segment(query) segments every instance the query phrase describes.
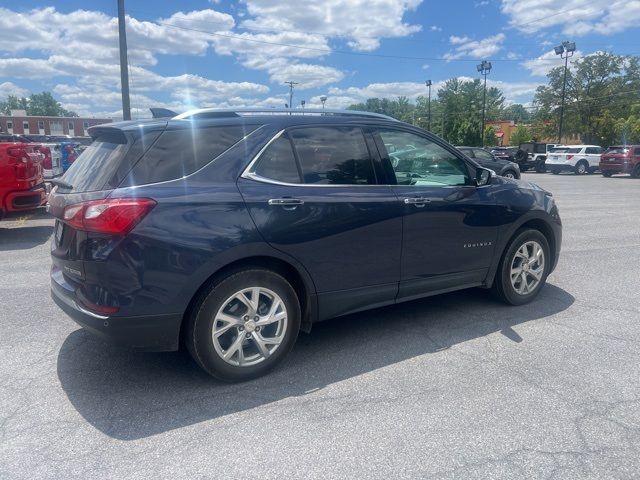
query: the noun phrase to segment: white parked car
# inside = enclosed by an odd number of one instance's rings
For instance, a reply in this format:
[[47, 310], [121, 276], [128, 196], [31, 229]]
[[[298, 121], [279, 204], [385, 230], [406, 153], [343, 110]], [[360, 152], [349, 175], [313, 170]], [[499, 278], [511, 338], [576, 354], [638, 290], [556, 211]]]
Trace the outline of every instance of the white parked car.
[[56, 143], [38, 143], [41, 145], [49, 148], [50, 152], [50, 158], [45, 158], [43, 165], [43, 178], [48, 179], [54, 178], [63, 174], [62, 159], [62, 154], [60, 148], [60, 144]]
[[599, 168], [600, 157], [604, 150], [603, 148], [596, 145], [570, 145], [572, 146], [556, 147], [548, 156], [545, 163], [548, 170], [554, 174], [558, 174], [562, 171], [571, 171], [579, 175], [587, 173], [592, 173]]

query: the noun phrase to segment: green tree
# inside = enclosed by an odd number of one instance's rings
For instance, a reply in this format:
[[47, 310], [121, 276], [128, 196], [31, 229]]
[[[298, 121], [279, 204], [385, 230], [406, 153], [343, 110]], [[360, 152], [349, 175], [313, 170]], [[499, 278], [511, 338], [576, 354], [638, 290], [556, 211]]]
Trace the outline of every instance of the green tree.
[[532, 139], [532, 135], [530, 129], [523, 125], [519, 125], [516, 129], [512, 134], [510, 138], [510, 144], [514, 146], [518, 146], [523, 143], [530, 142]]
[[28, 100], [27, 113], [30, 115], [53, 116], [78, 116], [73, 112], [65, 110], [57, 100], [53, 96], [50, 92], [43, 92], [39, 94], [32, 94]]
[[502, 119], [515, 121], [513, 122], [517, 123], [525, 123], [530, 121], [531, 117], [530, 112], [521, 104], [511, 104], [504, 109], [502, 113]]
[[5, 101], [0, 101], [0, 113], [7, 115], [9, 115], [11, 110], [28, 110], [28, 102], [27, 98], [23, 97], [18, 97], [13, 95], [9, 95]]
[[498, 144], [495, 128], [492, 126], [488, 126], [485, 128], [484, 137], [484, 142], [485, 146], [494, 146]]
[[[572, 134], [579, 134], [584, 142], [597, 142], [609, 137], [608, 126], [602, 119], [606, 109], [609, 115], [614, 118], [628, 117], [631, 105], [640, 99], [638, 90], [632, 87], [640, 87], [640, 65], [637, 57], [621, 56], [606, 52], [599, 52], [574, 61], [567, 74], [566, 95], [564, 112], [563, 133]], [[559, 117], [564, 73], [564, 66], [553, 68], [548, 75], [548, 85], [538, 87], [533, 103], [539, 107], [538, 121], [552, 121], [557, 123]]]

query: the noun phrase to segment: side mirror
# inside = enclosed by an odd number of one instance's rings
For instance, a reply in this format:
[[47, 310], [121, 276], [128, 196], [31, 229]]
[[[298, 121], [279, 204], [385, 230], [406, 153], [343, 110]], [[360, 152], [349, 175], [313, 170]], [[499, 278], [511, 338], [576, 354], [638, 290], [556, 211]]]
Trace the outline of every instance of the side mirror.
[[476, 185], [479, 186], [484, 186], [489, 184], [491, 180], [492, 175], [492, 171], [491, 170], [480, 167], [476, 169]]

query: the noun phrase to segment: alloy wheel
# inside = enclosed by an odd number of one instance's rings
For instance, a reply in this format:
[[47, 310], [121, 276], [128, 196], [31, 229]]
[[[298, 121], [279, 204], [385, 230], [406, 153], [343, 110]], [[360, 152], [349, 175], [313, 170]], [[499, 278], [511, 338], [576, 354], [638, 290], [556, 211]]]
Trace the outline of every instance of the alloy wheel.
[[261, 287], [250, 287], [237, 292], [228, 298], [217, 312], [213, 323], [212, 338], [215, 349], [220, 358], [231, 365], [243, 367], [257, 364], [267, 359], [276, 351], [283, 341], [287, 330], [287, 312], [284, 301], [274, 291]]
[[512, 261], [510, 273], [511, 285], [518, 294], [522, 295], [526, 295], [534, 291], [541, 281], [545, 267], [545, 259], [543, 247], [536, 241], [532, 240], [526, 242], [520, 246], [516, 252]]

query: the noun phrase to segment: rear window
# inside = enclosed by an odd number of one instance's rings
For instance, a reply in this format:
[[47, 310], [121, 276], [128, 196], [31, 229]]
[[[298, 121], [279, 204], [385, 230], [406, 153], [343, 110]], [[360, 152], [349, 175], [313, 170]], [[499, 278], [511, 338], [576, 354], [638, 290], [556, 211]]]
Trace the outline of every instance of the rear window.
[[626, 147], [618, 146], [614, 146], [616, 147], [609, 147], [605, 152], [605, 154], [625, 154], [629, 152], [630, 148]]
[[149, 146], [153, 143], [161, 131], [147, 132], [140, 136], [127, 138], [122, 131], [114, 129], [113, 131], [99, 135], [76, 159], [65, 174], [62, 180], [72, 185], [74, 193], [116, 188], [125, 177], [135, 163]]
[[554, 148], [550, 150], [550, 153], [565, 153], [569, 150], [567, 149], [569, 148], [563, 147], [559, 148]]
[[206, 165], [257, 128], [257, 125], [245, 125], [241, 126], [224, 126], [193, 128], [187, 128], [165, 131], [135, 166], [125, 181], [125, 185], [140, 185], [176, 179], [191, 174]]

